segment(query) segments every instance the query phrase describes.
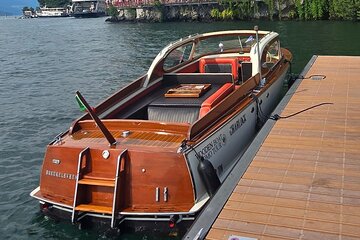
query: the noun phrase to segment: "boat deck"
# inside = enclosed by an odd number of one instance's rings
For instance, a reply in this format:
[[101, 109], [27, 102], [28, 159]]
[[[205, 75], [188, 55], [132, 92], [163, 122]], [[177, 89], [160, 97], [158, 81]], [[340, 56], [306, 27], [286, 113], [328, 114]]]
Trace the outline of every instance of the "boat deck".
[[[275, 111], [283, 117], [318, 104], [327, 103], [292, 117], [275, 121], [268, 121], [232, 173], [187, 234], [186, 239], [202, 238], [213, 239], [360, 239], [360, 91], [360, 57], [313, 56], [301, 75], [308, 77], [314, 74], [327, 75], [324, 80], [305, 79], [296, 81]], [[219, 205], [224, 207], [219, 210]]]

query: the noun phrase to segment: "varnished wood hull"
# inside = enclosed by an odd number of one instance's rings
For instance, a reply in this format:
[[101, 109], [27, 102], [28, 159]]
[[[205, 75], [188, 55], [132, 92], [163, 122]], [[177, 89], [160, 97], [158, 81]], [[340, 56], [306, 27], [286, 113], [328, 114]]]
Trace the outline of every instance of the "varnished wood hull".
[[[179, 134], [178, 139], [173, 138], [173, 145], [165, 146], [171, 142], [167, 141], [156, 143], [146, 143], [146, 139], [138, 140], [125, 139], [120, 146], [129, 148], [129, 159], [124, 165], [124, 171], [123, 188], [120, 193], [122, 197], [120, 204], [121, 210], [118, 215], [122, 222], [140, 220], [150, 222], [168, 222], [173, 215], [182, 215], [182, 221], [193, 221], [197, 213], [206, 202], [209, 197], [203, 184], [198, 172], [196, 171], [199, 161], [195, 155], [195, 151], [207, 159], [211, 161], [217, 171], [220, 181], [224, 181], [235, 162], [243, 153], [256, 134], [256, 110], [257, 106], [254, 99], [248, 98], [244, 100], [244, 107], [235, 112], [224, 122], [210, 130], [207, 136], [200, 138], [193, 143], [195, 150], [189, 149], [183, 153], [177, 153], [178, 148], [185, 137], [187, 127], [183, 126], [183, 135]], [[34, 192], [33, 196], [41, 201], [51, 204], [53, 208], [71, 213], [74, 197], [77, 156], [85, 145], [71, 147], [64, 152], [64, 146], [49, 146], [46, 154], [40, 183], [41, 191]], [[264, 114], [269, 114], [276, 104], [281, 90], [286, 71], [284, 71], [269, 88], [258, 96], [263, 103], [261, 107]], [[104, 177], [115, 168], [115, 157], [105, 160], [101, 157], [102, 152], [101, 147], [91, 151], [92, 159], [100, 159], [99, 162], [94, 161], [90, 167], [98, 170]], [[84, 198], [91, 199], [92, 203], [111, 207], [113, 194], [107, 187], [94, 186], [90, 196]], [[118, 126], [114, 123], [108, 123], [109, 130], [115, 128], [119, 131], [127, 129], [133, 130], [123, 122]], [[98, 143], [94, 140], [96, 133], [91, 133], [90, 128], [86, 134], [92, 142]], [[91, 215], [100, 218], [108, 218], [110, 216], [94, 212]], [[67, 168], [52, 163], [53, 158], [60, 160]], [[82, 129], [86, 129], [93, 123], [89, 121], [83, 123]], [[120, 153], [120, 149], [112, 149], [111, 155], [116, 156]], [[169, 194], [168, 200], [164, 201], [164, 191], [166, 187]], [[73, 141], [82, 139], [79, 133], [72, 137]], [[99, 137], [98, 141], [103, 142], [100, 146], [107, 148], [103, 138]], [[156, 189], [159, 189], [159, 200], [156, 200]], [[147, 144], [156, 145], [155, 149]], [[138, 147], [143, 147], [143, 151], [139, 151]], [[55, 187], [60, 185], [66, 188]], [[67, 144], [65, 138], [63, 145]], [[68, 160], [70, 164], [64, 164]], [[174, 159], [171, 164], [170, 158]], [[72, 141], [71, 146], [75, 146]], [[161, 152], [158, 147], [162, 147]]]
[[[261, 124], [276, 106], [289, 68], [290, 53], [283, 48], [283, 56], [266, 74], [266, 84], [260, 87], [260, 73], [256, 74], [240, 83], [235, 83], [231, 74], [221, 74], [215, 75], [199, 73], [198, 59], [176, 70], [174, 76], [156, 72], [155, 76], [163, 74], [159, 79], [153, 81], [148, 75], [140, 78], [115, 94], [96, 107], [96, 113], [102, 120], [98, 122], [90, 119], [91, 112], [76, 120], [67, 132], [62, 134], [47, 146], [42, 168], [39, 187], [32, 192], [31, 196], [39, 200], [44, 213], [54, 216], [63, 215], [74, 223], [78, 223], [87, 218], [108, 222], [113, 229], [128, 223], [143, 225], [144, 222], [155, 224], [160, 223], [168, 226], [164, 231], [171, 232], [175, 226], [186, 226], [192, 222], [214, 192], [209, 187], [216, 191], [216, 181], [208, 184], [205, 172], [211, 171], [215, 179], [221, 184], [254, 138]], [[205, 101], [209, 105], [195, 122], [176, 122], [151, 119], [149, 107], [166, 107], [176, 103], [170, 112], [176, 114], [179, 108], [178, 102], [192, 110], [196, 107], [202, 108]], [[190, 100], [181, 97], [166, 99], [167, 90], [176, 88], [185, 79], [193, 81], [185, 83], [194, 86], [199, 86], [196, 81], [205, 77], [207, 90]], [[202, 161], [207, 162], [211, 167], [203, 171], [200, 166]], [[110, 141], [102, 129], [106, 129], [116, 143]], [[236, 64], [245, 57], [231, 59]], [[214, 99], [218, 102], [208, 103]]]

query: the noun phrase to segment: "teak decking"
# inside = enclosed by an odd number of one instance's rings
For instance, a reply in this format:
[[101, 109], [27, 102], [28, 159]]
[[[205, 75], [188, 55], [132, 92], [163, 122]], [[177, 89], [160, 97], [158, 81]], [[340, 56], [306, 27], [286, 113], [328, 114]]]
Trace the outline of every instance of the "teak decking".
[[[313, 58], [314, 63], [303, 77], [308, 77], [313, 74], [319, 74], [326, 75], [326, 79], [322, 80], [305, 79], [298, 82], [289, 91], [285, 97], [291, 98], [284, 111], [280, 115], [285, 116], [317, 104], [326, 102], [332, 104], [320, 106], [290, 118], [278, 120], [264, 141], [259, 143], [260, 149], [255, 149], [255, 157], [238, 183], [205, 238], [210, 239], [236, 239], [243, 237], [260, 239], [360, 239], [360, 75], [360, 57], [345, 57], [319, 56]], [[190, 230], [197, 233], [201, 228], [201, 221], [197, 221], [196, 229]]]

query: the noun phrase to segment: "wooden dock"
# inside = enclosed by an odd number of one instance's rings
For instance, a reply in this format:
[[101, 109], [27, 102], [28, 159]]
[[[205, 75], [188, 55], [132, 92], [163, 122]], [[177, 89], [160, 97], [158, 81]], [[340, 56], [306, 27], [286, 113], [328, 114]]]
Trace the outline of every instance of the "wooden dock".
[[327, 75], [324, 80], [298, 79], [274, 112], [282, 116], [286, 116], [315, 105], [325, 103], [295, 116], [277, 121], [269, 120], [207, 207], [200, 215], [184, 239], [222, 239], [226, 240], [255, 239], [332, 239], [342, 240], [360, 239], [360, 57], [330, 56], [314, 56], [301, 74], [306, 78], [312, 75]]

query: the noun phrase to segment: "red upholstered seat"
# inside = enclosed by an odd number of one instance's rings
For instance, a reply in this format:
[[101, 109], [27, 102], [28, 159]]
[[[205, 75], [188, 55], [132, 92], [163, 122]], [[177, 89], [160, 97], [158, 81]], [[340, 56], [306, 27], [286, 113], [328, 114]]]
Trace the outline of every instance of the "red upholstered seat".
[[199, 118], [201, 118], [207, 114], [210, 110], [222, 100], [235, 89], [234, 84], [230, 83], [227, 83], [225, 84], [213, 94], [203, 102], [200, 109]]
[[[217, 72], [221, 73], [228, 72], [233, 74], [233, 77], [234, 81], [238, 81], [238, 69], [239, 65], [238, 60], [237, 58], [201, 58], [199, 62], [199, 67], [200, 73], [213, 72]], [[217, 68], [214, 67], [216, 66]]]

